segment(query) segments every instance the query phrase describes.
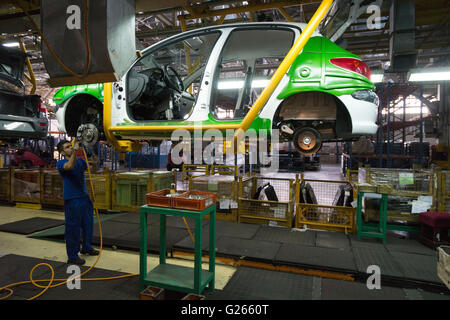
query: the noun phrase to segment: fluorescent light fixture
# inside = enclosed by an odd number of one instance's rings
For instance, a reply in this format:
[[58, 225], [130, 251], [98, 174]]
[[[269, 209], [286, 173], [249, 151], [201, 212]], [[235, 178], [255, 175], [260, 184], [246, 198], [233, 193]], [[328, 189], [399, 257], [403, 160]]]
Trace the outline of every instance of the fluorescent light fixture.
[[416, 69], [412, 69], [410, 70], [409, 81], [411, 82], [434, 81], [446, 81], [450, 80], [450, 68], [448, 67], [444, 67], [440, 68], [430, 68]]
[[258, 80], [253, 80], [252, 83], [252, 88], [264, 88], [269, 84], [270, 80], [266, 79], [262, 79]]
[[[218, 89], [220, 90], [233, 89], [240, 89], [244, 87], [244, 80], [232, 80], [230, 81], [220, 81], [218, 84]], [[271, 81], [267, 79], [256, 79], [252, 81], [252, 88], [265, 88], [268, 84]]]
[[6, 42], [8, 43], [3, 43], [3, 46], [8, 47], [18, 47], [20, 46], [18, 42]]
[[243, 88], [244, 84], [244, 81], [222, 81], [218, 83], [218, 88], [219, 90], [234, 89], [238, 89]]
[[375, 71], [371, 73], [371, 77], [370, 80], [374, 83], [379, 83], [383, 82], [384, 74], [384, 72], [382, 71]]

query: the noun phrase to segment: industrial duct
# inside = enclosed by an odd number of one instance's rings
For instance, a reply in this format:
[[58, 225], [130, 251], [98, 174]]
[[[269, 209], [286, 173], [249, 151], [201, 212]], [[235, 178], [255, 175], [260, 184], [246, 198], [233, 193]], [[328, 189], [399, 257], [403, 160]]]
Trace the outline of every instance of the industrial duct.
[[42, 39], [42, 54], [45, 66], [50, 76], [48, 83], [53, 87], [93, 83], [111, 82], [118, 81], [125, 73], [136, 58], [135, 33], [135, 0], [41, 0], [41, 26], [44, 39]]
[[391, 72], [406, 72], [415, 67], [417, 53], [415, 47], [415, 5], [414, 0], [392, 0], [390, 12], [390, 50]]

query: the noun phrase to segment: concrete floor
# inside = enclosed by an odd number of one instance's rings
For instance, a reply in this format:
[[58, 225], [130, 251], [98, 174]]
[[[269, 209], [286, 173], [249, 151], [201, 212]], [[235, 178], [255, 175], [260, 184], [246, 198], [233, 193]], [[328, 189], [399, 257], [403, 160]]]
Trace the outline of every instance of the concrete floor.
[[[15, 254], [24, 256], [63, 262], [67, 262], [67, 257], [65, 243], [52, 241], [35, 239], [29, 238], [25, 235], [2, 232], [0, 232], [0, 256], [8, 254]], [[103, 269], [135, 274], [139, 273], [139, 253], [130, 251], [116, 250], [105, 248], [102, 252], [101, 256], [95, 267]], [[64, 220], [64, 215], [63, 211], [51, 211], [27, 209], [5, 206], [0, 206], [0, 224], [4, 224], [35, 217], [41, 217]], [[216, 264], [215, 288], [222, 289], [235, 272], [235, 268], [230, 266]], [[167, 259], [167, 263], [193, 267], [193, 261], [182, 259]], [[153, 254], [148, 256], [148, 267], [156, 266], [159, 262], [159, 258]], [[86, 261], [86, 266], [92, 266], [95, 262], [97, 257], [93, 256], [82, 256]], [[23, 281], [29, 280], [29, 274], [23, 274]], [[203, 269], [208, 269], [208, 264], [203, 262]]]

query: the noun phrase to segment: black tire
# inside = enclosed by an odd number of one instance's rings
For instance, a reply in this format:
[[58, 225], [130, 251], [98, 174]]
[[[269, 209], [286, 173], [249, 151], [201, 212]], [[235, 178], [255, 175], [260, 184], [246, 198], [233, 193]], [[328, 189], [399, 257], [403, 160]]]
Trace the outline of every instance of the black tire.
[[322, 145], [322, 139], [320, 133], [316, 129], [307, 127], [297, 129], [294, 133], [293, 139], [293, 143], [296, 149], [300, 154], [305, 155], [311, 155], [319, 151]]

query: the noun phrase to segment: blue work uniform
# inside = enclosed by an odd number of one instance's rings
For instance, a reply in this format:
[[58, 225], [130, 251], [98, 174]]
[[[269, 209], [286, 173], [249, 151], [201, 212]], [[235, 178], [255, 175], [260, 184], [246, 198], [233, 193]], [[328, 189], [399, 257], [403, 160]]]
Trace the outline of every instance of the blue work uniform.
[[82, 232], [82, 251], [89, 251], [93, 250], [91, 243], [93, 234], [93, 206], [88, 194], [85, 179], [84, 173], [87, 168], [86, 161], [78, 157], [73, 170], [64, 170], [64, 166], [69, 160], [59, 160], [56, 165], [57, 168], [64, 181], [64, 187], [63, 194], [65, 218], [65, 235], [67, 255], [69, 259], [76, 259], [80, 250], [80, 238]]

